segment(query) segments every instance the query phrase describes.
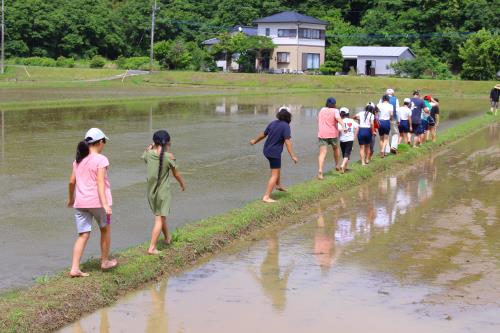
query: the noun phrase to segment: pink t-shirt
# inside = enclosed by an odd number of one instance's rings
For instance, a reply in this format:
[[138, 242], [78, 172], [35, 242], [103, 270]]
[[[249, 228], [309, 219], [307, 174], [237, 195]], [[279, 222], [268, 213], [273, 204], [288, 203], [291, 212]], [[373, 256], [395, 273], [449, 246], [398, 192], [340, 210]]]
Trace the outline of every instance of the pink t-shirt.
[[73, 170], [76, 177], [76, 188], [74, 208], [99, 208], [103, 207], [100, 201], [98, 193], [97, 176], [97, 172], [99, 168], [106, 168], [105, 179], [105, 193], [108, 205], [112, 206], [112, 198], [107, 170], [109, 163], [108, 159], [103, 155], [95, 153], [91, 153], [78, 164], [73, 161]]
[[318, 117], [318, 138], [326, 139], [333, 138], [338, 138], [339, 134], [337, 127], [338, 123], [336, 117], [340, 116], [338, 109], [334, 108], [329, 108], [325, 107], [320, 110]]

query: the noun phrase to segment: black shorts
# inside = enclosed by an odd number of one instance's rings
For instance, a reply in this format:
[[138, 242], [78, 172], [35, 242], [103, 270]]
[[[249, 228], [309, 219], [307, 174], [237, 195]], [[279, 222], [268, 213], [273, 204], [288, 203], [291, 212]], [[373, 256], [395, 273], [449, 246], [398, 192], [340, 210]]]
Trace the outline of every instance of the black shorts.
[[266, 155], [266, 157], [268, 160], [270, 165], [270, 169], [281, 169], [281, 157], [279, 158], [267, 157]]
[[353, 146], [353, 141], [349, 141], [345, 142], [340, 142], [340, 145], [342, 153], [343, 158], [347, 158], [350, 159], [351, 154]]

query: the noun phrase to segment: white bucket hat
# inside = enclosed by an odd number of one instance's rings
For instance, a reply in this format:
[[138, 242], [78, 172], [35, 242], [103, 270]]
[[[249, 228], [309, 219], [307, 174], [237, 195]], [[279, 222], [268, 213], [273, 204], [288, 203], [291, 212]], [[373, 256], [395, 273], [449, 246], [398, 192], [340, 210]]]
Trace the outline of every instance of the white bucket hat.
[[99, 141], [103, 139], [109, 140], [109, 139], [104, 133], [104, 132], [97, 128], [92, 128], [87, 131], [87, 132], [84, 139], [85, 139], [87, 143], [94, 143]]
[[388, 88], [386, 91], [386, 94], [389, 95], [394, 95], [395, 92], [394, 91], [392, 88]]

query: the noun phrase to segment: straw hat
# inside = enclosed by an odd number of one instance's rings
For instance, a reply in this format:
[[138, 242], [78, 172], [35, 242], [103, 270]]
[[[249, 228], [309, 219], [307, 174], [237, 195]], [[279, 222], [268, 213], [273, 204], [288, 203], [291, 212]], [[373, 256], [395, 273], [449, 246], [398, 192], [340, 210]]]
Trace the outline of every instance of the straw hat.
[[500, 84], [496, 84], [494, 88], [497, 89], [499, 89], [500, 91]]

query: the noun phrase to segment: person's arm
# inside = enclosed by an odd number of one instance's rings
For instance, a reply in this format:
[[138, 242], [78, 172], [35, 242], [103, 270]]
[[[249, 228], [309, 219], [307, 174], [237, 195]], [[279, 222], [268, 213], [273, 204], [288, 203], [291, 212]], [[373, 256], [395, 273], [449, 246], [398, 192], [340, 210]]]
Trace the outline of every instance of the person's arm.
[[372, 135], [376, 135], [376, 132], [375, 125], [373, 117], [372, 116], [370, 123], [371, 125]]
[[74, 204], [75, 198], [75, 197], [76, 177], [74, 171], [73, 171], [70, 177], [68, 188], [68, 197], [67, 206], [68, 208], [72, 208]]
[[435, 114], [435, 126], [438, 127], [439, 127], [440, 117], [440, 115], [439, 114]]
[[104, 167], [102, 168], [98, 168], [97, 173], [97, 174], [98, 196], [102, 206], [105, 210], [107, 215], [111, 215], [112, 214], [112, 210], [107, 201], [106, 195], [105, 192], [105, 180], [106, 168]]
[[185, 181], [184, 180], [181, 174], [178, 169], [174, 167], [173, 169], [172, 167], [172, 173], [175, 178], [178, 182], [180, 186], [182, 191], [185, 191], [186, 189]]
[[253, 145], [257, 144], [258, 143], [268, 136], [263, 132], [262, 132], [260, 133], [259, 133], [257, 137], [251, 140], [250, 139], [250, 144]]
[[342, 128], [344, 132], [346, 131], [346, 127], [342, 119], [338, 113], [335, 116], [336, 119], [339, 124], [341, 124]]
[[290, 139], [286, 139], [285, 141], [285, 145], [290, 156], [294, 163], [298, 163], [298, 159], [293, 150], [292, 143]]

